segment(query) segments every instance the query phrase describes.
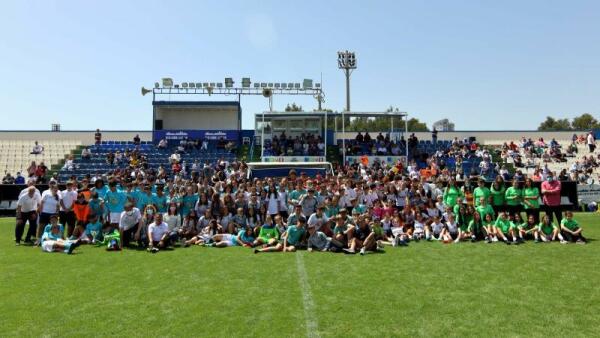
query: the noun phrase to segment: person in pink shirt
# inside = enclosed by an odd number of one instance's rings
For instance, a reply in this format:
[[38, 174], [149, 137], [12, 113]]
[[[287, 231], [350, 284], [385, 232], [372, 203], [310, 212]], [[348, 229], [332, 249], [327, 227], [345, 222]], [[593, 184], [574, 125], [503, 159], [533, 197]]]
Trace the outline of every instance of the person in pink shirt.
[[554, 172], [549, 172], [546, 178], [546, 181], [542, 182], [541, 187], [542, 200], [545, 205], [546, 209], [546, 213], [552, 222], [553, 217], [553, 213], [557, 217], [557, 222], [559, 225], [562, 219], [561, 206], [561, 182], [555, 178]]

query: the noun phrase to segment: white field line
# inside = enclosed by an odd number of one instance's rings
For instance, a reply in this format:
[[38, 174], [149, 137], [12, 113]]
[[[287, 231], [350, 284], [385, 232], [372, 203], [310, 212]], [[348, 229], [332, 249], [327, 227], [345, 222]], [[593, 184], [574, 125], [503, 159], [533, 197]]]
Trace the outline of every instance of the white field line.
[[300, 287], [302, 292], [303, 300], [304, 313], [306, 324], [306, 336], [310, 338], [316, 338], [320, 337], [318, 330], [318, 324], [317, 320], [315, 316], [315, 306], [312, 297], [307, 275], [305, 269], [303, 258], [303, 253], [299, 252], [296, 252], [297, 269], [298, 273]]

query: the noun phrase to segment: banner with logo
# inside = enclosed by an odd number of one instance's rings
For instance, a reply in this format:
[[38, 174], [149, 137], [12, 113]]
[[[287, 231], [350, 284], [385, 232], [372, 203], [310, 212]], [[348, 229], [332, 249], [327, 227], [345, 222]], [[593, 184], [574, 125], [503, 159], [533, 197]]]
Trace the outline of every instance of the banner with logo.
[[326, 160], [324, 156], [265, 156], [262, 158], [262, 162], [274, 163], [291, 162], [325, 162]]
[[577, 190], [578, 198], [581, 202], [585, 203], [596, 202], [600, 202], [600, 184], [593, 184], [589, 185], [581, 184], [577, 184]]
[[403, 163], [405, 162], [406, 158], [405, 156], [387, 156], [381, 155], [383, 156], [346, 156], [346, 162], [350, 164], [357, 163], [361, 163], [365, 165], [371, 165], [376, 162], [383, 163], [381, 164], [389, 165], [393, 166], [399, 161]]
[[153, 133], [153, 141], [157, 143], [164, 138], [168, 141], [178, 141], [187, 138], [194, 139], [198, 139], [217, 140], [224, 139], [228, 141], [238, 141], [239, 137], [239, 130], [155, 130]]

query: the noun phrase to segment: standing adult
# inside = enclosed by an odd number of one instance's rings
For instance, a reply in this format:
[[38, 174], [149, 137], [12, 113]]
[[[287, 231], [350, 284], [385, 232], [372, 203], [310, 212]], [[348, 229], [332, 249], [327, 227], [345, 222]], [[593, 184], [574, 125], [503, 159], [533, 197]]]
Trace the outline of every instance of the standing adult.
[[49, 224], [52, 215], [58, 215], [59, 209], [60, 192], [56, 184], [50, 184], [49, 189], [44, 191], [41, 195], [41, 204], [39, 210], [39, 222], [36, 234], [37, 240], [35, 245], [40, 245], [41, 236], [45, 226]]
[[561, 224], [560, 223], [562, 219], [561, 206], [561, 182], [555, 179], [555, 176], [553, 172], [549, 172], [546, 177], [546, 181], [542, 182], [541, 187], [542, 200], [545, 205], [545, 210], [552, 223], [553, 218], [553, 214], [555, 215], [557, 220], [557, 224]]
[[99, 129], [98, 130], [97, 128], [94, 136], [95, 140], [95, 144], [98, 145], [101, 143], [102, 135]]
[[25, 223], [29, 222], [29, 227], [25, 239], [25, 243], [32, 243], [30, 238], [36, 234], [37, 222], [37, 213], [41, 200], [39, 195], [36, 195], [36, 189], [33, 185], [27, 188], [27, 193], [19, 198], [17, 203], [16, 216], [15, 241], [16, 245], [20, 245], [21, 240], [25, 227]]
[[77, 197], [77, 192], [74, 188], [74, 185], [72, 181], [68, 181], [66, 185], [66, 189], [61, 192], [59, 201], [60, 207], [60, 223], [67, 227], [67, 237], [70, 237], [72, 235], [75, 225], [76, 219], [75, 214], [73, 209], [73, 205]]
[[587, 136], [587, 143], [590, 154], [594, 152], [596, 147], [595, 143], [595, 139], [594, 135], [592, 131], [590, 131]]

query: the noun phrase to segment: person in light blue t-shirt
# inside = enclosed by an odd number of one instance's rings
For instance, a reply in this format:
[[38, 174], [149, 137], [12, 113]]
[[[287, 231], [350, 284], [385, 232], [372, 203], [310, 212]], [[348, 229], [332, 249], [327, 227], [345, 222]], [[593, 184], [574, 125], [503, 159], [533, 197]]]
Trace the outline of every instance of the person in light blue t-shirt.
[[98, 216], [94, 214], [90, 214], [87, 225], [86, 225], [84, 234], [82, 237], [82, 241], [85, 243], [94, 243], [98, 241], [102, 241], [102, 224], [100, 221]]
[[160, 213], [167, 213], [168, 209], [167, 196], [164, 194], [162, 186], [158, 186], [157, 189], [156, 194], [153, 195], [153, 199], [152, 202]]
[[109, 190], [104, 197], [105, 206], [109, 215], [109, 220], [111, 225], [115, 228], [117, 228], [119, 224], [121, 215], [124, 209], [125, 204], [127, 201], [127, 197], [125, 193], [117, 190], [116, 183], [114, 181], [109, 183]]
[[64, 229], [62, 225], [58, 223], [58, 216], [55, 214], [50, 217], [50, 223], [45, 227], [44, 232], [41, 239], [41, 247], [44, 252], [63, 252], [68, 254], [72, 254], [73, 250], [79, 246], [81, 242], [79, 240], [73, 241], [65, 240], [63, 233]]

